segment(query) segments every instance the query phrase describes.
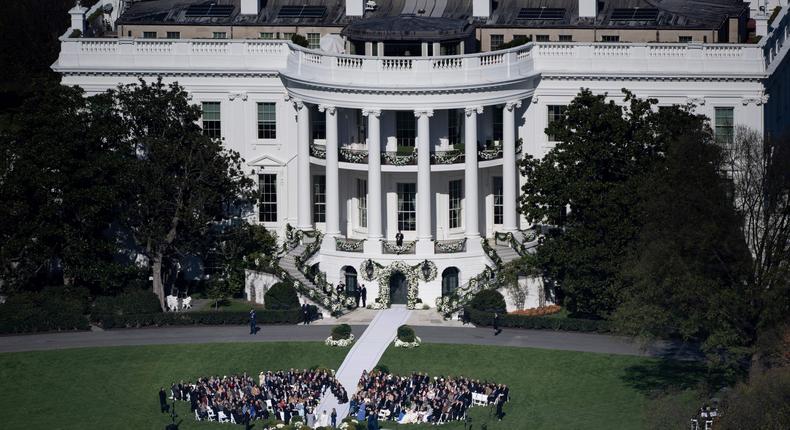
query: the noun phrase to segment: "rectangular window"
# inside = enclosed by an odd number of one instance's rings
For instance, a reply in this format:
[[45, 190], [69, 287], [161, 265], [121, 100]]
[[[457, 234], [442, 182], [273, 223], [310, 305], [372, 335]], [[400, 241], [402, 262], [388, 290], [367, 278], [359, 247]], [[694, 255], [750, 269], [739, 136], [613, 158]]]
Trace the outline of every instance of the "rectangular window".
[[464, 144], [464, 110], [460, 109], [450, 109], [448, 112], [448, 143], [452, 145]]
[[308, 47], [308, 48], [313, 49], [319, 49], [320, 47], [320, 33], [307, 33]]
[[276, 174], [259, 174], [259, 222], [277, 222], [277, 197]]
[[157, 32], [151, 32], [145, 31], [147, 32], [143, 32], [143, 38], [148, 39], [153, 39], [157, 38]]
[[621, 40], [620, 39], [619, 35], [603, 35], [602, 38], [602, 42], [618, 42]]
[[493, 140], [502, 142], [503, 137], [503, 106], [494, 106], [492, 113], [492, 126]]
[[221, 106], [220, 102], [202, 102], [202, 126], [204, 135], [214, 138], [221, 138]]
[[493, 185], [492, 183], [494, 201], [493, 210], [494, 224], [503, 224], [503, 184], [502, 177], [493, 177]]
[[325, 222], [326, 208], [326, 194], [325, 175], [313, 175], [313, 222], [318, 223]]
[[167, 39], [180, 39], [180, 32], [167, 31]]
[[[547, 127], [554, 122], [561, 118], [565, 112], [566, 106], [560, 105], [547, 105]], [[556, 137], [547, 133], [548, 141], [556, 141]]]
[[274, 39], [274, 33], [272, 32], [260, 32], [259, 35], [260, 39], [265, 39], [269, 40]]
[[734, 108], [730, 107], [715, 107], [715, 137], [717, 142], [723, 146], [728, 147], [733, 143], [734, 119]]
[[462, 180], [454, 180], [449, 182], [449, 189], [448, 193], [449, 199], [449, 228], [460, 228], [462, 220], [461, 217], [461, 201], [463, 193]]
[[257, 121], [258, 133], [258, 139], [276, 139], [276, 104], [272, 102], [268, 102], [264, 103], [257, 103], [257, 109], [258, 117]]
[[283, 40], [291, 40], [293, 37], [295, 33], [291, 32], [284, 32], [283, 35]]
[[491, 34], [490, 37], [490, 48], [492, 51], [497, 49], [502, 45], [504, 44], [504, 35], [500, 34]]
[[357, 179], [357, 199], [358, 219], [359, 227], [367, 228], [367, 180], [363, 179]]
[[412, 231], [416, 230], [416, 207], [415, 203], [416, 193], [416, 183], [397, 183], [397, 201], [398, 231]]
[[320, 112], [317, 106], [311, 107], [311, 119], [312, 139], [317, 139], [321, 140], [326, 139], [326, 116], [324, 112]]
[[691, 43], [693, 40], [692, 36], [679, 36], [679, 43]]
[[226, 32], [213, 32], [213, 39], [225, 39], [226, 37]]
[[517, 35], [513, 35], [513, 40], [516, 41], [529, 41], [529, 36], [524, 34], [515, 34]]
[[549, 35], [536, 35], [536, 42], [549, 42], [550, 40]]
[[573, 42], [573, 36], [571, 35], [559, 35], [559, 41], [562, 42]]
[[398, 146], [407, 146], [414, 147], [415, 145], [416, 131], [416, 117], [412, 111], [396, 111], [396, 137]]

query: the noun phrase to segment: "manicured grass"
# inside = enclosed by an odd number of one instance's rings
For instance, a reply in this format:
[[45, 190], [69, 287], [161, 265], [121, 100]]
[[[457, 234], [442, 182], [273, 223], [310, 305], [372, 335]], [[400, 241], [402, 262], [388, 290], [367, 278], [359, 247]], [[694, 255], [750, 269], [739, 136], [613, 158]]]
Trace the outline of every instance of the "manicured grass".
[[[191, 381], [201, 376], [246, 372], [256, 374], [260, 371], [317, 366], [337, 369], [349, 349], [325, 347], [322, 343], [294, 343], [218, 344], [99, 348], [0, 354], [0, 376], [4, 389], [0, 391], [3, 429], [161, 429], [170, 421], [167, 416], [159, 413], [157, 392], [160, 386], [168, 387], [175, 380]], [[502, 422], [491, 421], [488, 408], [473, 408], [471, 414], [475, 430], [488, 421], [488, 429], [575, 429], [598, 430], [644, 428], [646, 411], [652, 406], [647, 394], [655, 389], [692, 387], [698, 380], [698, 366], [646, 358], [520, 348], [426, 344], [414, 350], [389, 349], [381, 360], [393, 373], [405, 375], [413, 371], [423, 371], [433, 375], [467, 376], [510, 384], [512, 401], [504, 407], [507, 415]], [[195, 422], [184, 402], [176, 405], [183, 421], [179, 429], [228, 429], [243, 428], [225, 424]], [[463, 429], [462, 422], [441, 426], [448, 430]], [[428, 426], [398, 426], [405, 429], [422, 429]]]
[[[646, 428], [646, 411], [651, 407], [649, 393], [670, 388], [684, 389], [694, 387], [701, 377], [703, 371], [699, 365], [636, 357], [521, 348], [425, 344], [413, 351], [390, 347], [379, 362], [389, 367], [391, 373], [404, 375], [416, 371], [426, 372], [432, 376], [448, 375], [470, 377], [508, 384], [511, 389], [511, 401], [505, 407], [506, 418], [501, 422], [490, 416], [490, 408], [474, 407], [471, 412], [474, 428], [479, 430], [484, 422], [491, 429], [550, 429], [621, 430]], [[453, 423], [441, 427], [448, 430], [463, 429], [463, 423]], [[404, 427], [411, 429], [435, 428], [423, 425]]]
[[[174, 380], [192, 381], [201, 376], [218, 375], [246, 372], [257, 375], [261, 370], [274, 370], [292, 368], [308, 368], [314, 365], [337, 369], [348, 350], [327, 347], [320, 343], [270, 343], [183, 345], [93, 348], [55, 351], [0, 354], [0, 379], [4, 388], [0, 393], [3, 415], [0, 427], [6, 430], [19, 429], [163, 429], [170, 419], [158, 410], [158, 390], [163, 385], [167, 391]], [[234, 429], [244, 427], [195, 422], [186, 403], [177, 402], [176, 409], [183, 421], [179, 429], [214, 428]]]

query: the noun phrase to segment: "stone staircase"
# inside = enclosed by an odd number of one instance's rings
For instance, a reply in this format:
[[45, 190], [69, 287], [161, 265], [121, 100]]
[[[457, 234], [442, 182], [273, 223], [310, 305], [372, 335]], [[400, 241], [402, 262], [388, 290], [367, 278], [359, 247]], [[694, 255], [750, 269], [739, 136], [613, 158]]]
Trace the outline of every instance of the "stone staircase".
[[302, 255], [306, 247], [304, 244], [299, 244], [284, 255], [279, 261], [279, 266], [288, 273], [291, 277], [305, 285], [309, 286], [313, 286], [315, 285], [301, 273], [297, 267], [295, 259], [296, 256]]
[[512, 248], [508, 246], [502, 245], [492, 244], [492, 247], [500, 258], [503, 264], [506, 264], [512, 261], [519, 259], [520, 255]]

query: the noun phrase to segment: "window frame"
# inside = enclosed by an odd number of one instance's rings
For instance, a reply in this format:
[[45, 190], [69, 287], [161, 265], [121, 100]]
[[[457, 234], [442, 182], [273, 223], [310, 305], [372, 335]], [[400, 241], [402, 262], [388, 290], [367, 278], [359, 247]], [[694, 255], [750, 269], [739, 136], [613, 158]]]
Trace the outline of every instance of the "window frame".
[[145, 39], [154, 39], [158, 38], [158, 32], [154, 31], [143, 31], [142, 34], [142, 38]]
[[367, 222], [367, 193], [368, 195], [367, 179], [361, 178], [357, 178], [356, 182], [357, 192], [357, 219], [358, 227], [366, 229], [368, 225]]
[[325, 113], [319, 111], [318, 106], [312, 106], [311, 109], [311, 116], [310, 120], [311, 124], [311, 136], [313, 140], [326, 140], [326, 117]]
[[417, 127], [417, 119], [412, 111], [396, 111], [396, 141], [398, 147], [416, 147]]
[[[257, 128], [257, 134], [258, 140], [272, 140], [277, 138], [277, 102], [258, 102], [256, 106], [257, 114], [257, 118], [256, 122]], [[267, 112], [266, 108], [271, 106], [271, 111]], [[272, 117], [267, 118], [267, 114]]]
[[[714, 106], [714, 134], [716, 142], [726, 148], [728, 148], [734, 143], [734, 130], [735, 126], [734, 115], [734, 106]], [[720, 118], [720, 112], [729, 112], [729, 118]]]
[[463, 227], [462, 202], [464, 194], [463, 191], [463, 180], [459, 179], [448, 181], [448, 229], [458, 229]]
[[[554, 122], [564, 115], [567, 105], [546, 105], [547, 109], [546, 124], [546, 129]], [[547, 140], [550, 142], [557, 142], [556, 136], [548, 134], [546, 131]]]
[[[203, 101], [201, 104], [201, 125], [204, 135], [212, 138], [221, 139], [222, 137], [222, 125], [221, 102], [217, 101]], [[206, 114], [216, 114], [216, 119], [208, 119]], [[207, 111], [207, 106], [216, 107], [216, 111]]]
[[536, 34], [535, 37], [535, 41], [538, 42], [550, 42], [550, 35], [546, 34]]
[[227, 39], [227, 32], [222, 32], [216, 31], [218, 32], [212, 32], [212, 39]]
[[493, 225], [502, 225], [504, 222], [503, 191], [503, 176], [492, 176], [492, 186], [493, 206], [492, 204], [493, 212]]
[[308, 49], [320, 49], [320, 42], [321, 34], [319, 33], [306, 33], [306, 38], [308, 42]]
[[326, 175], [312, 175], [312, 191], [313, 196], [312, 213], [312, 218], [314, 223], [326, 223]]
[[274, 40], [275, 38], [275, 33], [273, 32], [259, 32], [259, 39], [268, 40]]
[[601, 38], [601, 42], [612, 43], [616, 43], [620, 42], [620, 35], [602, 35]]
[[[273, 222], [277, 222], [277, 174], [265, 172], [258, 175], [258, 191], [259, 195], [258, 208], [258, 219], [260, 223]], [[264, 184], [264, 179], [272, 181]]]
[[465, 136], [465, 112], [461, 109], [448, 109], [448, 144], [455, 145], [460, 145], [464, 144]]
[[[490, 34], [489, 37], [490, 50], [493, 51], [495, 50], [505, 43], [504, 38], [504, 34]], [[497, 43], [493, 40], [497, 37]]]
[[416, 231], [416, 183], [396, 183], [397, 204], [397, 225], [398, 231], [406, 232], [407, 231]]
[[169, 39], [173, 40], [177, 39], [181, 39], [181, 32], [179, 31], [167, 31], [166, 34], [166, 38]]
[[560, 34], [558, 37], [558, 41], [560, 42], [564, 42], [568, 43], [569, 42], [573, 42], [573, 35], [564, 34]]

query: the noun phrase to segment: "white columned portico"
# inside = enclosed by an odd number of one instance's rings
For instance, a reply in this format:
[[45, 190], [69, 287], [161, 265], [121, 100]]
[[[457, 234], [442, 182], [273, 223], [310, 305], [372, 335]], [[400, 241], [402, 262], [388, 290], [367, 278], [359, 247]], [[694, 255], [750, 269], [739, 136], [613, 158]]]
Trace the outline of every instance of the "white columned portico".
[[512, 101], [506, 103], [503, 112], [503, 194], [503, 229], [507, 232], [515, 232], [518, 228], [517, 203], [518, 196], [517, 189], [517, 168], [516, 163], [515, 110], [522, 105], [520, 101]]
[[297, 111], [297, 174], [298, 178], [297, 183], [297, 228], [303, 230], [312, 230], [311, 213], [310, 209], [311, 198], [310, 155], [310, 146], [309, 131], [310, 121], [309, 108], [300, 100], [294, 100], [294, 106]]
[[479, 212], [478, 199], [478, 159], [477, 136], [477, 115], [483, 113], [483, 108], [479, 106], [477, 107], [467, 107], [465, 110], [465, 119], [464, 123], [465, 135], [465, 175], [464, 188], [465, 192], [464, 205], [465, 205], [464, 212], [465, 234], [467, 241], [467, 249], [479, 245], [479, 223], [478, 216]]
[[363, 115], [368, 117], [368, 140], [367, 144], [368, 152], [368, 184], [367, 205], [368, 217], [367, 221], [368, 225], [368, 234], [367, 239], [364, 245], [364, 250], [366, 254], [381, 254], [381, 248], [380, 241], [382, 238], [382, 214], [381, 157], [380, 118], [381, 111], [377, 109], [363, 109]]
[[417, 129], [417, 146], [418, 164], [417, 187], [417, 247], [416, 251], [419, 253], [433, 253], [432, 237], [431, 206], [432, 195], [431, 191], [430, 138], [430, 118], [433, 114], [433, 110], [416, 110], [414, 113], [418, 120]]
[[[338, 124], [336, 110], [335, 106], [320, 105], [318, 110], [325, 113], [326, 133], [325, 155], [326, 165], [326, 236], [333, 237], [340, 235], [339, 214], [340, 205], [339, 188], [338, 140]], [[333, 240], [327, 242], [334, 246]]]

